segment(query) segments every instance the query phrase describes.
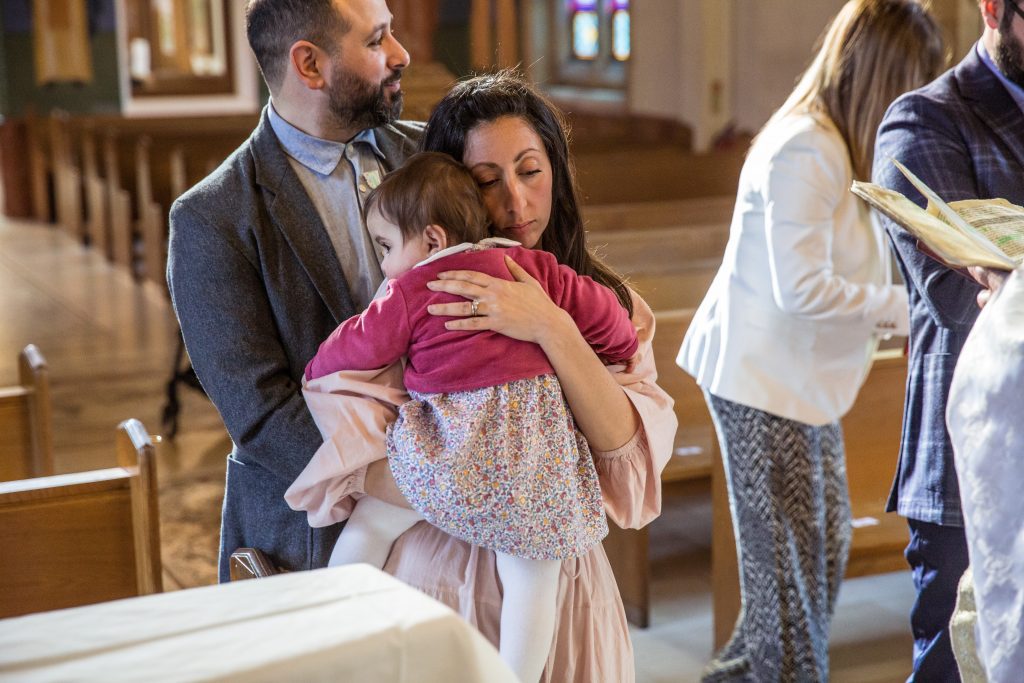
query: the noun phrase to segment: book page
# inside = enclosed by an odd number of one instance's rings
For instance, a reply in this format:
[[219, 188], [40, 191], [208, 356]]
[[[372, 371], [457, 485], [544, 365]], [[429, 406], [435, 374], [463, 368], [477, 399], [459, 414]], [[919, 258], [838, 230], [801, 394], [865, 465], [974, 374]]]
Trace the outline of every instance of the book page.
[[[1016, 268], [1016, 263], [983, 237], [973, 239], [964, 232], [925, 210], [899, 193], [874, 184], [855, 181], [850, 189], [870, 205], [913, 234], [931, 250], [937, 257], [951, 266], [957, 268], [976, 265], [1005, 270]], [[949, 209], [959, 222], [963, 222], [959, 215]]]
[[994, 258], [998, 258], [1002, 253], [995, 245], [966, 221], [921, 180], [898, 160], [892, 159], [893, 163], [926, 199], [928, 203], [928, 212], [934, 215], [938, 215], [945, 223], [971, 241], [976, 243], [981, 249], [992, 252]]
[[1004, 199], [993, 199], [991, 200], [966, 200], [950, 203], [950, 207], [975, 229], [1011, 258], [1019, 262], [1024, 261], [1024, 208], [1016, 205]]

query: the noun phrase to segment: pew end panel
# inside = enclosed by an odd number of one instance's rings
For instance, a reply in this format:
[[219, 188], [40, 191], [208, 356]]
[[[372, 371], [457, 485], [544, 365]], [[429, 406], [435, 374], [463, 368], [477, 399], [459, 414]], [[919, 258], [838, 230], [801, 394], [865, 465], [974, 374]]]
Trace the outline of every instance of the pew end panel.
[[[679, 424], [672, 456], [662, 473], [662, 485], [682, 485], [706, 490], [717, 448], [717, 442], [701, 390], [692, 378], [675, 365], [675, 358], [694, 313], [693, 309], [677, 309], [656, 313], [656, 332], [653, 344], [659, 384], [674, 400], [674, 408]], [[604, 545], [622, 597], [628, 621], [643, 629], [650, 623], [650, 590], [649, 529], [624, 530], [611, 524]]]
[[54, 470], [51, 399], [48, 369], [45, 359], [35, 345], [30, 344], [19, 353], [19, 385], [0, 389], [0, 481], [5, 481], [52, 475]]
[[119, 467], [0, 483], [0, 544], [4, 549], [4, 560], [0, 565], [0, 617], [15, 616], [162, 591], [154, 447], [141, 423], [131, 419], [119, 426], [118, 447]]
[[34, 108], [30, 106], [26, 109], [25, 118], [28, 152], [28, 163], [29, 183], [31, 190], [32, 218], [41, 222], [50, 222], [53, 217], [51, 187], [53, 180], [53, 170], [50, 165], [50, 156], [48, 128], [44, 121], [36, 114]]

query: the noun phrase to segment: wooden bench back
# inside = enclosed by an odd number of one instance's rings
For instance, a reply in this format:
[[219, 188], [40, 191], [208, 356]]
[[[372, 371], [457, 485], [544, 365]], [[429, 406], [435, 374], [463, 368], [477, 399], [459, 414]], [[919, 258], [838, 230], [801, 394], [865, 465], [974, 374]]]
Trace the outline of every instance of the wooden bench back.
[[641, 232], [652, 229], [705, 224], [730, 224], [735, 198], [732, 194], [703, 197], [654, 201], [629, 201], [617, 203], [590, 204], [582, 207], [586, 229], [591, 232], [591, 240], [601, 237], [595, 233], [610, 231], [634, 231]]
[[896, 469], [900, 445], [908, 360], [900, 348], [876, 353], [875, 361], [852, 409], [842, 420], [848, 480], [854, 526], [851, 554], [846, 575], [852, 577], [907, 569], [903, 553], [909, 537], [905, 520], [896, 514], [885, 513], [885, 506]]
[[163, 286], [165, 282], [169, 211], [173, 201], [222, 162], [244, 142], [251, 130], [236, 129], [229, 131], [203, 131], [186, 135], [179, 132], [162, 137], [143, 135], [134, 138], [134, 184], [136, 232], [142, 241], [142, 272], [145, 277]]
[[694, 154], [677, 147], [640, 147], [633, 145], [602, 151], [580, 150], [575, 153], [575, 164], [582, 197], [585, 204], [661, 201], [714, 196], [735, 195], [740, 171], [746, 152], [745, 148], [704, 154]]
[[674, 454], [662, 476], [664, 482], [698, 479], [707, 479], [710, 475], [714, 455], [717, 451], [717, 441], [711, 420], [704, 401], [702, 391], [693, 378], [678, 367], [675, 361], [680, 345], [693, 317], [694, 309], [678, 309], [658, 312], [656, 316], [656, 332], [653, 344], [655, 362], [658, 373], [658, 385], [674, 399], [674, 410], [679, 424], [676, 436]]
[[119, 425], [117, 439], [118, 467], [92, 471], [0, 483], [0, 544], [5, 558], [0, 563], [0, 618], [158, 592], [162, 591], [162, 567], [160, 556], [155, 454], [153, 443], [139, 421], [129, 420]]
[[0, 388], [0, 481], [5, 481], [50, 475], [54, 472], [53, 456], [51, 400], [47, 364], [38, 348], [30, 344], [19, 354], [19, 382], [16, 386]]

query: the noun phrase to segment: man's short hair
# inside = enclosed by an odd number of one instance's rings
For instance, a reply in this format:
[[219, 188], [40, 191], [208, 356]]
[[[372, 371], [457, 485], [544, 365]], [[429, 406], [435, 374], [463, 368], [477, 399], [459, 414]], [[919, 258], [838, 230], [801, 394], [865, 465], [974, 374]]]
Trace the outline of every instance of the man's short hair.
[[333, 54], [337, 48], [336, 40], [351, 28], [332, 0], [249, 0], [245, 11], [247, 38], [268, 86], [273, 91], [281, 84], [287, 69], [290, 48], [296, 41], [306, 40]]

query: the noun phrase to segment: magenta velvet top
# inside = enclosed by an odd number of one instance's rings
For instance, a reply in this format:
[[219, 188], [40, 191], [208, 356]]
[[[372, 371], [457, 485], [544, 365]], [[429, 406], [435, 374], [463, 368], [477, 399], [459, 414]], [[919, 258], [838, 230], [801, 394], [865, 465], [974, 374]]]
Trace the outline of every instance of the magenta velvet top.
[[404, 356], [409, 357], [404, 376], [407, 389], [425, 394], [473, 390], [554, 372], [546, 356], [537, 344], [517, 340], [492, 331], [447, 331], [443, 323], [453, 318], [429, 315], [428, 304], [466, 301], [463, 297], [429, 290], [426, 286], [440, 271], [471, 270], [508, 280], [513, 280], [503, 260], [506, 253], [535, 278], [556, 304], [570, 314], [591, 347], [608, 364], [623, 363], [636, 353], [639, 339], [627, 313], [611, 290], [559, 263], [550, 252], [521, 248], [471, 248], [422, 263], [389, 284], [386, 296], [373, 301], [364, 312], [345, 321], [325, 340], [304, 371], [308, 381], [342, 370], [368, 370], [384, 367]]

